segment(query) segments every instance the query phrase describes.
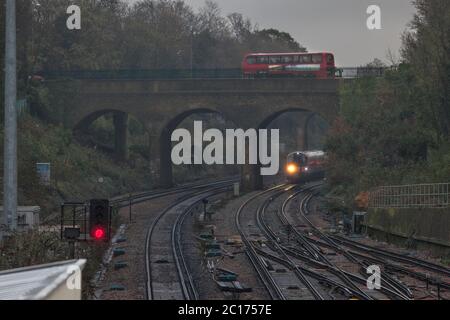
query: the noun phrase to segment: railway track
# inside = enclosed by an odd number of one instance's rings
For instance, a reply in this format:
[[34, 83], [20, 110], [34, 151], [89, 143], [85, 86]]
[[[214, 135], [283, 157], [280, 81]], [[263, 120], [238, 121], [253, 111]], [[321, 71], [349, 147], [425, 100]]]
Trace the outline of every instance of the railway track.
[[378, 248], [360, 243], [346, 238], [341, 236], [336, 235], [331, 237], [335, 241], [340, 244], [347, 247], [353, 248], [357, 250], [362, 250], [375, 256], [382, 257], [395, 261], [401, 262], [409, 265], [419, 267], [426, 270], [448, 277], [450, 277], [450, 268], [417, 258], [404, 255], [386, 250], [382, 250]]
[[[450, 287], [449, 283], [440, 280], [432, 279], [425, 274], [407, 268], [403, 265], [394, 264], [386, 258], [405, 263], [421, 267], [447, 276], [448, 268], [431, 263], [430, 262], [398, 254], [358, 243], [337, 235], [328, 235], [324, 233], [315, 226], [308, 217], [308, 205], [310, 201], [314, 196], [316, 192], [314, 187], [305, 190], [305, 197], [300, 204], [299, 217], [306, 222], [309, 227], [317, 238], [306, 236], [306, 240], [317, 247], [321, 248], [332, 249], [337, 254], [341, 255], [346, 258], [348, 262], [356, 264], [360, 267], [360, 272], [363, 276], [367, 276], [365, 273], [367, 266], [374, 264], [378, 264], [384, 268], [381, 291], [393, 299], [413, 299], [414, 295], [411, 290], [409, 285], [403, 281], [398, 280], [395, 274], [402, 273], [412, 278], [431, 283], [436, 284], [441, 288], [446, 289]], [[354, 278], [354, 275], [345, 272], [350, 278]], [[416, 287], [415, 282], [411, 286]]]
[[244, 229], [241, 223], [241, 219], [244, 211], [250, 204], [259, 198], [270, 194], [277, 191], [286, 185], [281, 185], [259, 193], [251, 197], [240, 206], [235, 215], [235, 224], [238, 231], [246, 248], [246, 253], [250, 261], [269, 294], [273, 300], [286, 300], [286, 297], [280, 285], [275, 280], [268, 270], [268, 265], [266, 261], [262, 259], [261, 255], [259, 255], [257, 249], [252, 243], [252, 241]]
[[[287, 230], [294, 235], [296, 242], [299, 246], [292, 247], [289, 239], [285, 239], [284, 244], [276, 244], [285, 254], [302, 262], [306, 262], [310, 267], [308, 268], [296, 266], [315, 281], [319, 281], [321, 284], [325, 284], [341, 291], [343, 297], [370, 300], [374, 298], [366, 292], [368, 290], [364, 287], [366, 284], [366, 280], [353, 274], [344, 272], [335, 264], [331, 263], [329, 259], [323, 254], [315, 244], [309, 242], [307, 238], [290, 223], [287, 217], [287, 209], [290, 202], [303, 192], [294, 190], [294, 193], [286, 198], [281, 206], [276, 215], [283, 227], [287, 227]], [[273, 241], [280, 241], [272, 230], [270, 235]], [[329, 298], [335, 298], [333, 295]], [[271, 222], [274, 223], [274, 218]], [[355, 279], [358, 284], [355, 283]]]
[[286, 193], [289, 188], [275, 194], [272, 198], [266, 199], [263, 203], [258, 209], [256, 213], [256, 220], [259, 227], [264, 233], [266, 238], [270, 241], [270, 244], [273, 248], [286, 263], [284, 265], [288, 266], [293, 272], [296, 276], [307, 288], [311, 293], [315, 299], [320, 300], [324, 300], [323, 294], [317, 289], [315, 284], [311, 281], [290, 257], [285, 251], [283, 247], [278, 243], [278, 239], [276, 235], [271, 228], [265, 219], [266, 211], [270, 203], [276, 198]]
[[215, 196], [228, 191], [233, 181], [220, 182], [204, 185], [198, 190], [194, 190], [191, 186], [187, 192], [186, 189], [177, 192], [184, 192], [184, 194], [157, 216], [150, 227], [147, 234], [146, 241], [145, 257], [146, 267], [146, 291], [148, 300], [198, 300], [199, 296], [195, 286], [194, 280], [188, 268], [183, 251], [181, 240], [181, 236], [183, 223], [188, 215], [203, 199]]
[[190, 183], [176, 187], [166, 190], [149, 191], [141, 192], [130, 195], [124, 195], [110, 199], [111, 205], [116, 207], [121, 208], [128, 206], [131, 200], [132, 205], [167, 196], [178, 194], [186, 191], [199, 190], [203, 189], [208, 188], [216, 184], [227, 183], [233, 183], [239, 181], [239, 177], [231, 177], [231, 178], [222, 180], [215, 182]]
[[[294, 186], [282, 185], [257, 194], [246, 201], [238, 210], [235, 217], [236, 225], [245, 245], [250, 260], [270, 295], [274, 299], [305, 299], [309, 300], [340, 299], [347, 299], [354, 297], [361, 299], [371, 299], [356, 287], [344, 282], [337, 275], [324, 274], [321, 269], [326, 268], [326, 264], [318, 261], [320, 256], [313, 250], [305, 250], [305, 255], [310, 259], [317, 262], [314, 267], [306, 268], [298, 263], [298, 256], [290, 251], [280, 240], [274, 229], [273, 221], [269, 222], [266, 216], [270, 206], [276, 203], [280, 197], [284, 196], [293, 190]], [[267, 245], [256, 244], [260, 242], [255, 238], [255, 232], [262, 235]], [[282, 266], [287, 269], [287, 273], [278, 274], [276, 269]], [[255, 207], [259, 199], [261, 204]], [[271, 263], [274, 270], [270, 271]], [[292, 290], [295, 286], [298, 290]]]
[[[360, 274], [367, 278], [366, 270], [371, 264], [364, 260], [359, 259], [334, 242], [329, 236], [316, 227], [308, 217], [309, 210], [308, 209], [308, 205], [313, 198], [319, 186], [313, 186], [305, 189], [304, 192], [305, 196], [300, 203], [299, 212], [301, 218], [310, 228], [315, 235], [321, 240], [329, 244], [336, 254], [341, 256], [348, 260], [348, 262], [356, 265], [359, 269]], [[413, 296], [408, 287], [402, 283], [386, 274], [383, 278], [383, 283], [381, 290], [385, 295], [392, 299], [410, 300]], [[346, 282], [352, 281], [349, 279], [354, 277], [354, 275], [344, 271], [338, 267], [337, 269]], [[371, 290], [371, 295], [377, 295], [377, 293]], [[306, 239], [310, 242], [310, 237]], [[367, 286], [365, 282], [363, 286]]]
[[[446, 277], [450, 275], [448, 268], [426, 261], [362, 244], [341, 236], [326, 234], [316, 227], [311, 220], [308, 208], [320, 185], [308, 185], [299, 190], [289, 185], [281, 185], [256, 194], [245, 201], [236, 212], [235, 223], [246, 249], [246, 254], [272, 299], [278, 300], [299, 299], [314, 299], [318, 300], [331, 299], [397, 299], [408, 300], [414, 297], [408, 284], [400, 280], [395, 274], [403, 274], [420, 281], [439, 286], [441, 290], [450, 290], [450, 283], [410, 268], [413, 267]], [[183, 252], [181, 237], [183, 224], [189, 214], [203, 199], [225, 192], [237, 179], [231, 178], [213, 183], [191, 184], [168, 190], [141, 193], [133, 195], [131, 199], [133, 204], [171, 195], [180, 194], [179, 198], [161, 213], [153, 222], [147, 233], [145, 256], [147, 281], [146, 288], [148, 299], [198, 300], [199, 296], [195, 286], [196, 280], [189, 271]], [[373, 264], [383, 265], [382, 289], [376, 292], [368, 291], [366, 267]], [[114, 199], [113, 203], [119, 207], [129, 206], [130, 196]], [[283, 231], [295, 237], [295, 245], [283, 238]], [[301, 195], [300, 205], [294, 213], [289, 210]], [[353, 264], [357, 271], [345, 265]], [[303, 221], [305, 225], [299, 225], [297, 221]], [[273, 206], [278, 206], [278, 210], [273, 210]]]
[[[332, 262], [315, 243], [311, 242], [308, 237], [298, 230], [294, 224], [288, 219], [288, 208], [290, 203], [300, 195], [306, 191], [302, 190], [296, 192], [287, 198], [283, 203], [281, 210], [278, 211], [278, 217], [284, 226], [288, 227], [293, 234], [297, 241], [309, 256], [306, 255], [302, 256], [301, 253], [293, 251], [289, 248], [284, 248], [288, 253], [298, 258], [300, 257], [302, 261], [312, 263], [310, 264], [317, 266], [319, 262], [322, 267], [328, 270], [329, 274], [338, 278], [356, 297], [368, 300], [374, 299], [361, 284], [365, 285], [367, 281], [362, 281], [363, 279], [357, 277], [353, 274], [349, 272], [346, 272], [340, 268], [337, 264]], [[302, 204], [299, 209], [301, 214], [304, 215], [304, 211], [305, 209], [304, 204], [308, 201], [308, 197], [306, 197], [302, 200]], [[354, 280], [355, 278], [359, 283], [357, 285]], [[315, 188], [314, 186], [309, 188]]]

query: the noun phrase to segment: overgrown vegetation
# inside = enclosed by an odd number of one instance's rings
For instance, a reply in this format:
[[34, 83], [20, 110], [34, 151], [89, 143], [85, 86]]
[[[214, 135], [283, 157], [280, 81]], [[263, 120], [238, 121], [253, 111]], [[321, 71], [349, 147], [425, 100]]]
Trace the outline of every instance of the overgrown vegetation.
[[[179, 69], [202, 68], [239, 68], [244, 53], [251, 51], [302, 51], [306, 50], [287, 33], [274, 29], [260, 29], [251, 21], [237, 12], [224, 17], [217, 4], [211, 1], [206, 1], [204, 7], [197, 12], [192, 9], [188, 1], [176, 0], [139, 0], [131, 6], [123, 0], [30, 0], [18, 0], [19, 22], [23, 21], [20, 34], [21, 70], [22, 79], [29, 73], [42, 70], [115, 69]], [[82, 10], [82, 30], [78, 32], [66, 29], [67, 7], [73, 4], [79, 5]]]
[[[94, 197], [107, 198], [120, 194], [152, 188], [158, 175], [149, 155], [149, 136], [137, 119], [129, 118], [129, 160], [125, 162], [116, 161], [111, 152], [114, 145], [113, 121], [111, 115], [105, 115], [96, 120], [87, 131], [87, 136], [75, 139], [71, 131], [64, 127], [66, 100], [71, 98], [70, 92], [76, 91], [76, 80], [56, 94], [50, 95], [43, 82], [31, 77], [40, 71], [119, 69], [142, 69], [239, 68], [243, 54], [249, 51], [305, 51], [288, 33], [273, 29], [261, 30], [248, 19], [237, 13], [224, 17], [215, 3], [208, 1], [199, 12], [195, 12], [184, 0], [142, 0], [129, 7], [123, 0], [17, 0], [17, 23], [18, 99], [27, 99], [29, 114], [22, 115], [19, 120], [18, 139], [19, 205], [39, 205], [45, 226], [40, 230], [15, 234], [4, 242], [0, 252], [0, 270], [61, 260], [69, 258], [67, 243], [60, 242], [58, 230], [47, 227], [58, 218], [59, 204], [64, 201], [83, 201]], [[84, 272], [88, 281], [97, 270], [104, 247], [81, 244], [76, 256], [88, 258], [88, 264]], [[178, 183], [210, 174], [217, 174], [214, 167], [204, 168], [176, 167], [174, 171]], [[82, 31], [70, 31], [66, 29], [67, 7], [73, 3], [82, 7]], [[47, 186], [41, 184], [36, 173], [36, 162], [51, 162], [51, 184]], [[0, 177], [3, 177], [3, 75], [0, 79], [0, 104], [1, 108], [0, 141]], [[0, 65], [4, 63], [4, 9], [0, 10]], [[235, 173], [235, 168], [227, 167], [224, 172]], [[205, 119], [213, 123], [214, 119]]]
[[[46, 124], [32, 117], [24, 115], [20, 120], [19, 125], [18, 158], [19, 189], [19, 204], [24, 205], [38, 205], [42, 207], [44, 216], [57, 210], [62, 201], [83, 201], [92, 197], [109, 197], [135, 190], [135, 191], [147, 189], [155, 184], [155, 178], [150, 175], [150, 170], [144, 166], [131, 167], [128, 163], [117, 162], [106, 154], [81, 145], [74, 140], [71, 131], [56, 125]], [[51, 163], [51, 186], [42, 186], [36, 173], [36, 166], [38, 162]], [[3, 133], [0, 133], [0, 147], [3, 148]], [[3, 157], [0, 157], [0, 164], [3, 169]], [[149, 162], [142, 160], [142, 164]], [[133, 155], [134, 158], [140, 155]]]
[[382, 79], [364, 78], [345, 85], [341, 94], [341, 116], [334, 124], [327, 140], [327, 150], [329, 154], [329, 186], [334, 194], [344, 199], [348, 207], [353, 206], [353, 200], [358, 193], [382, 185], [445, 182], [450, 181], [450, 142], [449, 138], [450, 116], [450, 2], [443, 0], [416, 0], [415, 4], [417, 8], [417, 13], [411, 25], [411, 29], [403, 35], [402, 62]]
[[[272, 29], [260, 30], [248, 19], [237, 13], [224, 17], [215, 3], [207, 1], [202, 9], [196, 12], [184, 1], [152, 0], [140, 0], [130, 7], [125, 1], [81, 0], [72, 1], [34, 0], [17, 0], [19, 98], [26, 98], [33, 118], [27, 116], [20, 121], [19, 136], [19, 170], [20, 204], [37, 204], [42, 206], [45, 212], [51, 212], [61, 200], [85, 199], [91, 196], [109, 196], [122, 192], [150, 187], [154, 181], [150, 167], [147, 134], [136, 120], [130, 119], [130, 161], [126, 163], [116, 163], [107, 151], [113, 147], [114, 135], [111, 118], [107, 116], [99, 119], [92, 125], [89, 132], [92, 144], [98, 147], [96, 151], [80, 145], [64, 127], [64, 101], [52, 102], [46, 88], [28, 77], [38, 70], [113, 69], [189, 68], [194, 67], [204, 68], [215, 67], [239, 67], [244, 52], [254, 50], [306, 50], [287, 33]], [[70, 31], [65, 27], [67, 17], [66, 8], [72, 4], [78, 4], [83, 9], [82, 32]], [[52, 185], [48, 187], [41, 186], [36, 175], [35, 162], [50, 162], [52, 167]], [[198, 176], [196, 172], [180, 172], [180, 176], [193, 175]], [[1, 32], [0, 47], [4, 45], [4, 32]], [[97, 183], [99, 178], [105, 179], [102, 184]]]

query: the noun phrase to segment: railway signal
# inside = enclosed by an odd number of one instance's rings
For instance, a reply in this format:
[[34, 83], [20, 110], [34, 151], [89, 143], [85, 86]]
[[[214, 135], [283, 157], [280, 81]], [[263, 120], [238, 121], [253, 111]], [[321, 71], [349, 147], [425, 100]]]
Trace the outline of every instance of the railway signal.
[[105, 241], [109, 240], [110, 234], [110, 213], [111, 215], [109, 200], [99, 199], [92, 199], [90, 202], [89, 225], [90, 235], [93, 240], [100, 241]]

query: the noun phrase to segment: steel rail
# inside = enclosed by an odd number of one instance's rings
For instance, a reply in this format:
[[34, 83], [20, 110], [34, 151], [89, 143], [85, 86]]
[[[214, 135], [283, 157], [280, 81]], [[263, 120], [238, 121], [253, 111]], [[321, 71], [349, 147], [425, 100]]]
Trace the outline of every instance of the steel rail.
[[280, 287], [276, 282], [268, 271], [264, 263], [261, 258], [257, 253], [254, 246], [248, 238], [246, 234], [241, 225], [240, 220], [242, 213], [247, 206], [253, 201], [258, 198], [263, 196], [277, 191], [287, 185], [280, 185], [261, 192], [253, 196], [248, 199], [240, 206], [236, 212], [235, 217], [235, 224], [238, 231], [241, 236], [243, 242], [246, 247], [246, 253], [256, 272], [266, 288], [266, 289], [273, 300], [286, 300], [286, 298], [282, 291]]
[[[314, 196], [314, 191], [319, 185], [306, 189], [306, 196], [303, 200], [300, 206], [300, 213], [302, 217], [314, 231], [316, 233], [323, 239], [331, 245], [335, 247], [335, 249], [346, 257], [351, 261], [361, 266], [365, 271], [369, 265], [369, 264], [356, 258], [343, 248], [336, 243], [327, 235], [317, 228], [306, 215], [308, 211], [307, 207], [309, 203]], [[405, 300], [410, 300], [413, 296], [412, 292], [410, 291], [409, 287], [389, 276], [385, 275], [383, 278], [389, 288], [398, 293], [398, 298]], [[350, 283], [352, 281], [342, 272], [343, 277], [346, 281]], [[342, 271], [339, 267], [338, 269]]]
[[[152, 191], [142, 192], [135, 194], [131, 196], [132, 204], [136, 204], [147, 201], [163, 197], [180, 193], [184, 191], [188, 191], [200, 189], [210, 187], [215, 184], [219, 184], [228, 182], [232, 183], [238, 181], [238, 178], [230, 178], [214, 182], [206, 183], [207, 182], [197, 183], [192, 183], [165, 190]], [[122, 196], [111, 199], [110, 204], [120, 207], [125, 207], [129, 205], [130, 197], [129, 195], [122, 195]], [[124, 204], [120, 204], [124, 202]]]
[[[360, 292], [353, 290], [353, 289], [327, 277], [317, 272], [301, 266], [296, 266], [304, 273], [313, 278], [317, 280], [328, 284], [328, 285], [337, 287], [344, 291], [349, 295], [357, 297], [361, 299], [365, 299], [365, 297], [360, 294]], [[258, 254], [262, 255], [287, 267], [291, 267], [291, 265], [285, 260], [281, 258], [264, 251], [260, 249], [257, 249]], [[302, 256], [307, 260], [304, 261], [316, 263], [316, 267], [325, 269], [329, 268], [329, 266], [321, 262], [316, 261], [306, 256]], [[361, 278], [364, 282], [366, 280]]]
[[[363, 296], [368, 300], [373, 300], [373, 298], [364, 292], [349, 279], [347, 275], [337, 266], [331, 263], [321, 252], [317, 247], [313, 244], [301, 233], [288, 221], [286, 212], [288, 204], [299, 195], [306, 191], [319, 187], [321, 184], [320, 182], [319, 184], [311, 186], [305, 189], [299, 191], [295, 193], [289, 197], [285, 200], [278, 215], [282, 222], [290, 227], [298, 238], [302, 244], [310, 247], [314, 252], [316, 257], [331, 267], [334, 271], [335, 275], [339, 277], [340, 279], [354, 290], [358, 292], [362, 296]], [[302, 201], [300, 208], [300, 213], [304, 216], [304, 205], [310, 200], [306, 196]], [[309, 224], [311, 222], [308, 220]]]
[[[290, 201], [291, 201], [299, 195], [305, 191], [305, 189], [294, 194], [290, 197], [284, 202], [282, 207], [281, 214], [288, 225], [293, 229], [295, 234], [304, 242], [308, 243], [316, 252], [316, 254], [324, 263], [328, 265], [336, 276], [337, 276], [346, 284], [351, 288], [356, 291], [367, 300], [373, 300], [373, 298], [364, 292], [357, 286], [351, 280], [343, 270], [334, 264], [326, 257], [322, 253], [315, 245], [311, 245], [311, 242], [305, 237], [293, 226], [289, 222], [287, 218], [286, 209]], [[305, 201], [309, 201], [306, 196], [302, 201], [300, 207], [300, 211], [303, 216], [304, 205]], [[312, 186], [311, 189], [315, 188], [317, 186]]]
[[317, 300], [324, 300], [323, 296], [305, 275], [299, 267], [292, 260], [286, 253], [283, 248], [278, 242], [276, 236], [266, 222], [264, 218], [266, 210], [272, 201], [282, 195], [286, 193], [287, 189], [277, 193], [270, 198], [265, 200], [262, 205], [258, 209], [256, 215], [256, 219], [259, 227], [265, 234], [268, 239], [275, 248], [275, 249], [283, 258], [289, 266], [294, 272], [297, 277], [308, 289]]
[[[290, 255], [298, 259], [303, 261], [312, 266], [320, 269], [324, 269], [337, 276], [342, 272], [348, 277], [359, 283], [363, 285], [367, 285], [367, 280], [361, 276], [344, 270], [340, 271], [335, 268], [335, 267], [325, 263], [312, 259], [308, 256], [306, 256], [302, 253], [298, 252], [296, 248], [285, 248], [286, 252]], [[398, 299], [398, 292], [391, 289], [387, 287], [382, 283], [380, 289], [382, 293], [389, 297], [393, 299]], [[349, 290], [356, 292], [358, 297], [361, 297], [360, 291], [356, 291], [348, 286], [344, 286]], [[365, 295], [363, 299], [367, 300]]]
[[202, 194], [202, 199], [197, 200], [193, 203], [187, 208], [184, 211], [181, 215], [179, 215], [172, 230], [172, 247], [173, 253], [177, 267], [178, 273], [183, 290], [183, 294], [186, 300], [199, 300], [199, 295], [194, 283], [193, 279], [188, 267], [183, 253], [181, 241], [181, 229], [185, 219], [202, 200], [204, 198], [211, 197], [222, 193], [227, 192], [229, 187], [222, 187], [215, 191], [210, 191], [206, 193]]
[[[347, 251], [354, 256], [360, 257], [361, 259], [370, 263], [378, 263], [384, 265], [385, 269], [389, 271], [394, 272], [401, 273], [424, 282], [427, 282], [432, 285], [438, 285], [442, 288], [450, 290], [450, 283], [441, 281], [440, 279], [432, 277], [426, 274], [417, 271], [411, 270], [403, 266], [387, 262], [385, 259], [375, 256], [371, 256], [366, 253], [366, 254], [359, 252], [349, 250], [351, 251]], [[324, 245], [329, 245], [326, 243], [321, 243]]]
[[[371, 256], [366, 253], [350, 250], [346, 250], [346, 253], [351, 255], [354, 257], [359, 257], [361, 260], [371, 264], [377, 264], [384, 265], [385, 269], [394, 272], [401, 273], [424, 282], [427, 282], [432, 285], [438, 285], [442, 288], [450, 290], [450, 283], [444, 282], [439, 279], [428, 276], [427, 275], [417, 271], [411, 270], [400, 265], [390, 263], [383, 259], [375, 256]], [[335, 250], [339, 250], [334, 246], [327, 242], [322, 241], [307, 237], [307, 239], [315, 244], [320, 247], [326, 247]]]
[[450, 277], [450, 268], [436, 264], [417, 258], [411, 257], [386, 250], [382, 250], [374, 247], [350, 240], [340, 236], [331, 236], [335, 241], [340, 243], [343, 245], [367, 252], [374, 255], [383, 256], [390, 259], [401, 262], [416, 266]]
[[[205, 195], [224, 187], [231, 185], [231, 182], [219, 182], [217, 183], [211, 183], [210, 185], [215, 188], [204, 191], [195, 191], [184, 195], [166, 208], [155, 218], [152, 223], [148, 230], [146, 238], [145, 251], [145, 258], [146, 280], [146, 295], [148, 300], [154, 300], [154, 292], [152, 282], [151, 258], [151, 240], [154, 234], [156, 227], [161, 219], [171, 210], [188, 200], [195, 196], [205, 194]], [[185, 289], [185, 285], [184, 276], [179, 274], [180, 282], [183, 292], [183, 296], [187, 299], [188, 295]], [[195, 203], [196, 206], [201, 199]], [[183, 192], [186, 190], [181, 190], [179, 192]], [[179, 270], [178, 265], [177, 266], [177, 270]], [[173, 237], [173, 231], [171, 236]]]

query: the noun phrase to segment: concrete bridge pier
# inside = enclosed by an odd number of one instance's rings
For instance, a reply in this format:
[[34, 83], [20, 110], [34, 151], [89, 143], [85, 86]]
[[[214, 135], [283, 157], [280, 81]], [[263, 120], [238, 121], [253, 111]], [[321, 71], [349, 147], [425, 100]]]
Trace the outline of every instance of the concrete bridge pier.
[[316, 114], [307, 114], [303, 121], [301, 126], [297, 128], [297, 141], [298, 151], [308, 150], [309, 148], [309, 143], [308, 130], [311, 122], [315, 115]]
[[173, 186], [173, 174], [171, 154], [171, 149], [172, 145], [170, 137], [170, 129], [164, 128], [161, 133], [160, 139], [157, 144], [159, 146], [160, 164], [160, 186], [164, 188], [169, 188]]
[[244, 191], [251, 191], [262, 190], [263, 188], [263, 178], [260, 174], [260, 170], [261, 166], [259, 165], [243, 165], [241, 168], [241, 189]]
[[308, 146], [307, 135], [307, 129], [304, 125], [297, 128], [297, 148], [299, 151], [306, 150], [307, 150]]
[[113, 116], [113, 120], [115, 129], [115, 149], [116, 157], [120, 160], [124, 161], [128, 160], [129, 156], [128, 145], [128, 114], [124, 112], [115, 112]]

